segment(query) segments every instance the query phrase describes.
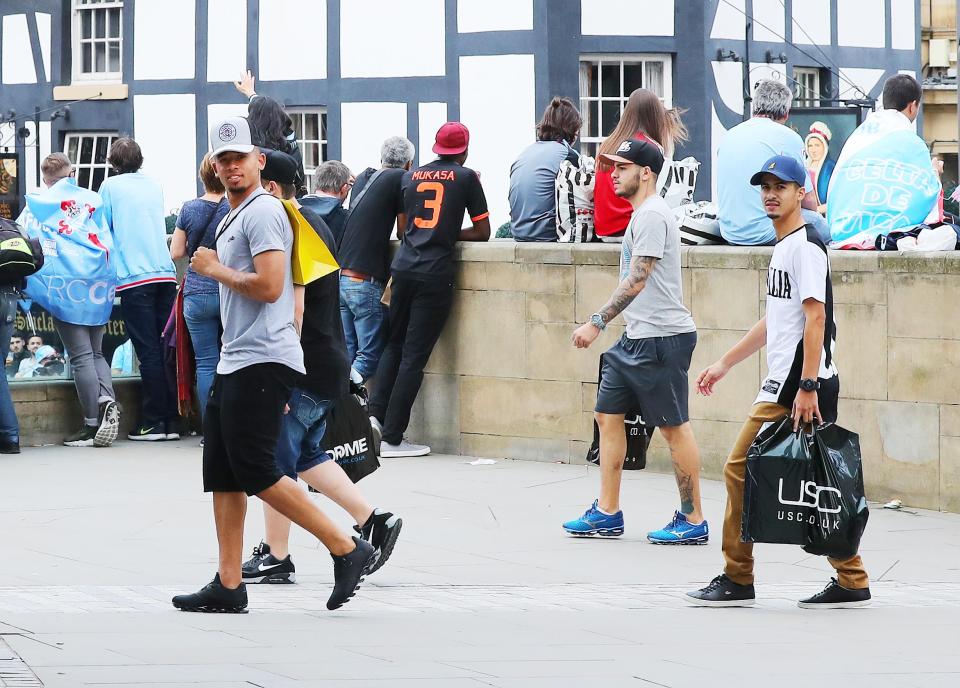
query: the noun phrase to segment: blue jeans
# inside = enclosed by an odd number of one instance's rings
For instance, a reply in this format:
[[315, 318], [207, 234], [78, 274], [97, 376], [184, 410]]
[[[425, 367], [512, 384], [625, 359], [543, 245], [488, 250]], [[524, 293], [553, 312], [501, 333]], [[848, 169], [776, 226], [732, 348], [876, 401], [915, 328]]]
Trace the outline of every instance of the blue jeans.
[[195, 356], [196, 366], [196, 380], [199, 403], [202, 418], [204, 414], [220, 355], [220, 346], [221, 330], [218, 294], [199, 293], [184, 295], [184, 315]]
[[289, 410], [284, 417], [278, 441], [276, 453], [276, 462], [279, 469], [286, 475], [296, 480], [298, 474], [333, 458], [321, 447], [326, 428], [326, 418], [334, 400], [322, 399], [311, 393], [299, 388], [294, 388], [288, 401]]
[[387, 309], [380, 301], [384, 291], [384, 284], [378, 281], [368, 280], [363, 281], [340, 275], [340, 309], [348, 355], [354, 369], [365, 381], [376, 373], [387, 339]]
[[[7, 377], [4, 373], [0, 378], [0, 441], [8, 443], [19, 443], [19, 426], [13, 402], [11, 396]], [[17, 293], [9, 291], [0, 291], [0, 341], [8, 346], [13, 331], [17, 305]]]
[[165, 325], [170, 315], [176, 293], [176, 284], [172, 282], [160, 282], [134, 287], [120, 292], [121, 310], [127, 331], [140, 362], [141, 390], [141, 412], [140, 425], [145, 428], [172, 423], [179, 418], [176, 389], [168, 378], [164, 363], [164, 354], [161, 337]]

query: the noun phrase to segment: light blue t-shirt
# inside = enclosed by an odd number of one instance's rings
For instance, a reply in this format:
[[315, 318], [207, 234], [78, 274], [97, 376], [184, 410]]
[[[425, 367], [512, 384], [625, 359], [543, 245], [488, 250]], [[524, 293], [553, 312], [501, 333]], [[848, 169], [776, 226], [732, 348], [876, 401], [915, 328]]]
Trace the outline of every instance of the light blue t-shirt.
[[[775, 155], [792, 156], [806, 169], [803, 140], [795, 131], [766, 117], [755, 117], [730, 129], [723, 137], [719, 147], [714, 172], [716, 176], [721, 236], [729, 243], [739, 245], [761, 245], [773, 243], [776, 237], [772, 222], [766, 215], [761, 203], [759, 188], [750, 185], [749, 181], [753, 174], [760, 170], [765, 162]], [[805, 186], [807, 191], [813, 190], [808, 176]]]

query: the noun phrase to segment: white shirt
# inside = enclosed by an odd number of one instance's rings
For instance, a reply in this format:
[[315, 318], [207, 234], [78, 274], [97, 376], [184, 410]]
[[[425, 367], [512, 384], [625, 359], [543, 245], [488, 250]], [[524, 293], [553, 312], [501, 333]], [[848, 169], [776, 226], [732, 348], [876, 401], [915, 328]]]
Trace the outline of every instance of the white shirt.
[[837, 368], [833, 360], [836, 331], [833, 315], [833, 302], [829, 260], [825, 246], [811, 227], [804, 226], [778, 241], [774, 249], [767, 275], [766, 338], [768, 373], [762, 384], [756, 401], [777, 403], [791, 409], [802, 377], [805, 316], [802, 302], [811, 298], [824, 304], [826, 313], [825, 331], [818, 377], [820, 383], [819, 400], [820, 409], [826, 421], [835, 421], [839, 381]]

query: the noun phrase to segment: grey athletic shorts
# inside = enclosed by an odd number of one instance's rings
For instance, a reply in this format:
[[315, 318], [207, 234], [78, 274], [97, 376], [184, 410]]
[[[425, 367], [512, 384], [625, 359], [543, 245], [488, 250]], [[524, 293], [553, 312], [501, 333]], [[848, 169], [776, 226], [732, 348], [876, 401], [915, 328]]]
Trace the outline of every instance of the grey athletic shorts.
[[600, 413], [623, 414], [639, 410], [645, 423], [656, 427], [681, 425], [689, 420], [688, 404], [689, 396], [688, 372], [697, 339], [696, 331], [672, 336], [640, 339], [631, 339], [624, 335], [619, 342], [603, 354], [600, 383], [595, 410]]

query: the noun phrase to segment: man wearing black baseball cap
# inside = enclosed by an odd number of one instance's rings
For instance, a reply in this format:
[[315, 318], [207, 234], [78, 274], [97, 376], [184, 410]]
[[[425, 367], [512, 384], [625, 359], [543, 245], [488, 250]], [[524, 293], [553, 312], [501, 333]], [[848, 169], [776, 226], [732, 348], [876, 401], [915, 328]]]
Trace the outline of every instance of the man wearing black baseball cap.
[[[697, 376], [698, 393], [708, 397], [731, 368], [766, 346], [768, 372], [756, 400], [731, 451], [724, 470], [728, 497], [723, 532], [724, 572], [704, 588], [687, 594], [693, 603], [703, 606], [751, 606], [755, 601], [752, 543], [740, 541], [747, 452], [764, 423], [776, 423], [791, 415], [795, 430], [803, 423], [836, 422], [839, 380], [834, 358], [836, 328], [833, 317], [833, 303], [829, 261], [825, 245], [814, 228], [804, 222], [801, 206], [807, 174], [802, 165], [791, 156], [774, 156], [749, 181], [760, 188], [761, 201], [767, 215], [773, 222], [777, 240], [768, 269], [766, 314], [731, 350]], [[859, 554], [844, 560], [828, 559], [838, 574], [823, 591], [797, 603], [801, 608], [826, 609], [867, 606], [870, 602], [869, 580]]]
[[[347, 395], [350, 370], [340, 313], [339, 274], [335, 271], [306, 285], [295, 285], [301, 344], [306, 372], [292, 391], [277, 443], [276, 462], [281, 471], [295, 481], [298, 475], [313, 488], [328, 497], [351, 514], [357, 523], [355, 530], [375, 548], [378, 558], [370, 568], [370, 573], [382, 566], [390, 556], [402, 526], [402, 520], [393, 514], [373, 507], [330, 454], [324, 450], [323, 441], [329, 414], [337, 400]], [[255, 549], [252, 558], [243, 564], [242, 575], [245, 583], [295, 583], [295, 568], [289, 553], [290, 520], [269, 505], [264, 503], [265, 539]], [[261, 180], [265, 189], [273, 196], [293, 202], [336, 259], [337, 248], [333, 233], [318, 213], [300, 204], [296, 198], [298, 171], [296, 159], [287, 153], [272, 150], [267, 152]]]
[[648, 540], [656, 544], [706, 544], [710, 531], [701, 511], [699, 481], [700, 462], [698, 449], [688, 418], [688, 370], [697, 339], [695, 322], [683, 304], [679, 229], [672, 211], [656, 191], [657, 177], [665, 163], [661, 146], [647, 137], [623, 141], [614, 154], [600, 156], [601, 164], [613, 165], [612, 177], [615, 194], [630, 201], [634, 209], [623, 240], [620, 264], [620, 283], [608, 302], [572, 335], [574, 346], [588, 348], [613, 319], [622, 312], [627, 330], [619, 342], [603, 354], [595, 416], [600, 432], [601, 489], [599, 497], [581, 517], [562, 524], [571, 535], [619, 536], [624, 532], [623, 514], [619, 507], [621, 475], [626, 452], [625, 415], [639, 410], [646, 424], [659, 427], [672, 452], [681, 505], [665, 528], [647, 533]]

